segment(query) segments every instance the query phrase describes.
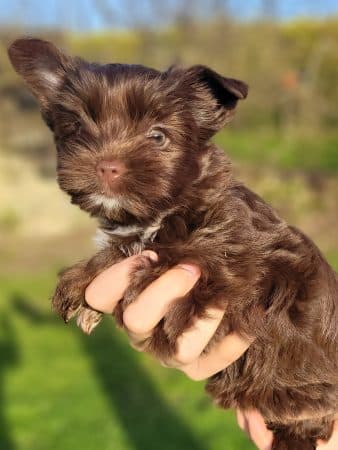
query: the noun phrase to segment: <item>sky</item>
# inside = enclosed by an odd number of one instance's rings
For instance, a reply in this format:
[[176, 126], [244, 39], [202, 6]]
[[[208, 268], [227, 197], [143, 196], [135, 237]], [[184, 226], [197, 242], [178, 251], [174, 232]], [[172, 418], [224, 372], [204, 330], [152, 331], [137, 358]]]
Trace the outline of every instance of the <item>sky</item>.
[[[183, 0], [135, 0], [5, 0], [0, 0], [0, 27], [15, 24], [30, 28], [40, 27], [57, 28], [66, 28], [84, 31], [91, 30], [96, 30], [109, 27], [127, 27], [136, 21], [147, 24], [165, 23], [168, 16], [163, 10], [163, 4], [170, 12], [181, 4]], [[261, 16], [265, 4], [265, 10], [273, 9], [276, 19], [287, 20], [299, 16], [324, 17], [338, 15], [338, 0], [247, 0], [243, 1], [233, 0], [219, 0], [218, 4], [227, 4], [228, 11], [234, 16], [242, 20], [246, 20]], [[212, 1], [205, 0], [196, 2], [200, 4], [199, 15], [206, 17]], [[155, 7], [149, 8], [151, 2]], [[271, 8], [274, 3], [275, 7]]]

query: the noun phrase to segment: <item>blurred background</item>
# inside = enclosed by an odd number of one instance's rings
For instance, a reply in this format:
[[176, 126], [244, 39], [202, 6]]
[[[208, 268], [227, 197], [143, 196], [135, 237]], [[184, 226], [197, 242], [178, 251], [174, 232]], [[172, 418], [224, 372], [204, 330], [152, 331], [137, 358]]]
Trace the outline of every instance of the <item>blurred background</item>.
[[175, 371], [162, 368], [148, 357], [131, 351], [123, 336], [108, 319], [89, 339], [72, 324], [66, 327], [50, 310], [50, 299], [59, 269], [93, 253], [92, 237], [96, 224], [69, 203], [68, 198], [58, 190], [55, 180], [55, 156], [51, 135], [41, 120], [36, 103], [9, 65], [5, 48], [17, 35], [32, 35], [47, 38], [72, 53], [96, 62], [137, 62], [163, 69], [173, 63], [206, 64], [225, 75], [244, 79], [250, 86], [249, 98], [240, 105], [234, 122], [215, 139], [233, 159], [238, 176], [273, 205], [292, 224], [300, 227], [312, 237], [334, 266], [338, 268], [338, 177], [338, 1], [248, 0], [244, 2], [228, 0], [170, 0], [163, 2], [152, 0], [49, 0], [1, 0], [0, 23], [0, 450], [90, 450], [98, 448], [108, 450], [189, 450], [252, 450], [253, 446], [236, 426], [233, 414], [215, 409], [203, 390], [203, 383], [194, 383]]

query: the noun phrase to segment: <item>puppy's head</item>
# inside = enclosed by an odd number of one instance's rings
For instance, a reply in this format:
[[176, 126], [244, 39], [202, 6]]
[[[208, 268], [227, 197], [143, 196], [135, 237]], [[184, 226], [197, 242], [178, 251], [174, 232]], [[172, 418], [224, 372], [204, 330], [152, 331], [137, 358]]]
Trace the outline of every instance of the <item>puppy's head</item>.
[[179, 196], [199, 175], [201, 157], [208, 139], [231, 119], [238, 100], [247, 97], [247, 87], [243, 82], [223, 77], [205, 66], [194, 66], [187, 69], [175, 67], [163, 72], [137, 65], [112, 64], [104, 65], [90, 64], [78, 58], [69, 57], [48, 42], [36, 39], [19, 39], [9, 47], [9, 57], [15, 69], [24, 79], [39, 103], [43, 117], [54, 134], [57, 149], [59, 185], [71, 196], [72, 201], [91, 214], [115, 220], [126, 221], [130, 216], [142, 222], [153, 220], [175, 205]]

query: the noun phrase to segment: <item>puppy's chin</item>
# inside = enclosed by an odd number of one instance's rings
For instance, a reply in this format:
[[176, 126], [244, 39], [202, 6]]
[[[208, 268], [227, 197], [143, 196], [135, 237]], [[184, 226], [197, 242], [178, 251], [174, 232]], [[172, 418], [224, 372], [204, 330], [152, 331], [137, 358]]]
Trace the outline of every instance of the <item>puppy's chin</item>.
[[92, 201], [93, 206], [97, 206], [102, 207], [106, 210], [111, 211], [117, 211], [123, 208], [123, 201], [121, 195], [109, 196], [102, 194], [91, 194], [90, 197], [91, 203]]
[[153, 204], [148, 197], [141, 198], [135, 195], [121, 193], [113, 195], [108, 195], [93, 192], [84, 194], [70, 194], [72, 198], [72, 203], [77, 205], [83, 210], [89, 213], [91, 216], [118, 222], [125, 224], [137, 223], [146, 224], [158, 222], [159, 218], [164, 217], [167, 211], [172, 208], [171, 204], [168, 199], [157, 199]]

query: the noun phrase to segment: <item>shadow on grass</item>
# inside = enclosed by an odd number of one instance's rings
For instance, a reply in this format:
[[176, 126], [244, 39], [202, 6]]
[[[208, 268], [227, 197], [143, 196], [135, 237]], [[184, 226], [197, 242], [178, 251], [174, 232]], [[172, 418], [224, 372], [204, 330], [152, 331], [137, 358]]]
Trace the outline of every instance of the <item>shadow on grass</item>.
[[51, 323], [55, 323], [59, 321], [56, 315], [49, 312], [42, 311], [33, 304], [29, 299], [18, 293], [14, 293], [10, 300], [10, 305], [15, 311], [35, 325], [45, 324], [50, 322]]
[[[138, 361], [138, 356], [121, 337], [121, 333], [115, 331], [112, 321], [108, 319], [103, 321], [93, 335], [89, 337], [83, 334], [72, 324], [73, 330], [81, 340], [83, 347], [89, 358], [98, 381], [114, 414], [118, 416], [121, 424], [133, 446], [136, 450], [170, 450], [174, 448], [185, 450], [205, 450], [189, 428], [172, 408], [167, 404], [147, 373]], [[16, 293], [11, 299], [11, 305], [17, 312], [36, 325], [59, 322], [58, 318], [53, 314], [44, 312], [34, 306], [30, 300]], [[15, 450], [9, 445], [0, 445], [0, 450]], [[6, 425], [0, 418], [0, 431]], [[8, 354], [13, 354], [13, 350], [7, 350]]]
[[189, 428], [171, 407], [166, 403], [147, 373], [137, 360], [137, 356], [113, 329], [114, 325], [109, 321], [104, 321], [91, 337], [80, 335], [83, 345], [89, 356], [98, 380], [101, 384], [111, 408], [118, 416], [134, 448], [138, 450], [172, 450], [173, 448], [185, 450], [204, 450], [202, 446]]
[[0, 450], [14, 450], [15, 446], [10, 433], [10, 427], [5, 414], [5, 409], [6, 401], [4, 393], [4, 387], [5, 383], [6, 371], [18, 364], [19, 358], [18, 345], [15, 332], [9, 317], [7, 314], [2, 313], [0, 325], [1, 330], [0, 339]]

